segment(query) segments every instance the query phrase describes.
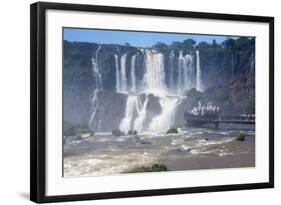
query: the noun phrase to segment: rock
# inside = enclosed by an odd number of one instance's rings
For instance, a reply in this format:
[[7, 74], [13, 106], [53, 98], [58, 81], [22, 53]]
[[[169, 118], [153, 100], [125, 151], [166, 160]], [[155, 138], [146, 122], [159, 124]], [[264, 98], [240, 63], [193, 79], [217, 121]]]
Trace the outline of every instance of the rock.
[[112, 131], [112, 135], [115, 136], [119, 136], [124, 135], [124, 132], [121, 132], [120, 129], [115, 129], [113, 130]]
[[150, 145], [152, 143], [148, 141], [141, 141], [140, 144], [146, 145]]
[[166, 166], [167, 165], [161, 164], [155, 164], [153, 165], [152, 166], [152, 172], [161, 171], [167, 171], [168, 170]]
[[131, 130], [133, 129], [129, 130], [127, 134], [130, 135], [137, 135], [137, 131], [135, 130]]
[[129, 169], [126, 171], [124, 172], [127, 173], [135, 173], [150, 172], [155, 172], [168, 171], [167, 167], [165, 166], [167, 165], [161, 164], [154, 164], [150, 167], [151, 166], [145, 166], [137, 167]]
[[82, 136], [79, 134], [77, 135], [72, 139], [75, 140], [82, 140]]
[[176, 128], [171, 128], [165, 133], [167, 134], [171, 134], [172, 133], [177, 134], [178, 133], [178, 129]]

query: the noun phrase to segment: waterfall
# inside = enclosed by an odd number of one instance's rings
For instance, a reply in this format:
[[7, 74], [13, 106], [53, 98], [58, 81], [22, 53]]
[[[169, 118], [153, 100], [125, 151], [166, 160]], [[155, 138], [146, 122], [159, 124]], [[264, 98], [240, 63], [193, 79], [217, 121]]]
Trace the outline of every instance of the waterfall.
[[136, 81], [135, 67], [136, 61], [136, 55], [133, 55], [131, 59], [131, 71], [130, 75], [131, 79], [131, 92], [135, 93], [137, 88]]
[[174, 72], [175, 58], [174, 60], [175, 56], [173, 49], [169, 55], [169, 85], [170, 89], [173, 89], [174, 87]]
[[178, 71], [177, 86], [177, 92], [180, 93], [181, 93], [182, 87], [183, 71], [184, 58], [183, 57], [182, 51], [179, 51], [178, 64]]
[[185, 63], [184, 80], [184, 89], [187, 90], [192, 88], [193, 78], [192, 80], [193, 76], [193, 56], [189, 54], [186, 54], [185, 57]]
[[[114, 56], [116, 85], [115, 84], [116, 93], [122, 93], [127, 95], [126, 105], [123, 118], [119, 119], [119, 129], [126, 133], [130, 130], [134, 130], [141, 132], [145, 130], [156, 131], [166, 131], [174, 124], [177, 107], [181, 102], [182, 96], [185, 91], [194, 87], [199, 91], [203, 91], [203, 88], [201, 76], [200, 59], [199, 51], [193, 52], [184, 55], [185, 51], [179, 51], [178, 57], [173, 49], [168, 55], [167, 65], [165, 63], [165, 55], [154, 49], [139, 49], [140, 52], [129, 54], [124, 52], [122, 56], [117, 46]], [[95, 77], [96, 87], [91, 96], [91, 106], [89, 124], [91, 129], [99, 130], [99, 124], [103, 125], [102, 121], [103, 117], [103, 109], [101, 101], [100, 92], [103, 88], [102, 83], [101, 67], [99, 64], [99, 53], [102, 46], [99, 46], [92, 60], [93, 72]], [[150, 109], [150, 99], [152, 99], [152, 103], [160, 104], [161, 110], [160, 114], [153, 114]], [[153, 94], [154, 98], [149, 98], [148, 94]], [[141, 59], [143, 59], [143, 66], [138, 61]], [[142, 98], [144, 93], [146, 98]], [[131, 56], [128, 60], [128, 55]], [[169, 66], [168, 69], [164, 66]], [[147, 120], [151, 120], [149, 123]]]
[[89, 123], [88, 121], [89, 126], [92, 130], [95, 129], [94, 122], [95, 116], [96, 118], [97, 111], [99, 107], [99, 101], [98, 96], [99, 90], [97, 89], [96, 88], [93, 92], [91, 98], [90, 96], [91, 102], [90, 100], [91, 105], [90, 114], [91, 112], [90, 116]]
[[200, 61], [200, 57], [198, 49], [196, 52], [196, 90], [199, 91], [203, 91], [203, 88], [201, 78], [201, 74]]
[[153, 118], [151, 123], [149, 125], [149, 130], [154, 131], [167, 131], [172, 126], [175, 121], [175, 117], [176, 109], [177, 105], [179, 105], [182, 99], [173, 97], [166, 96], [161, 98], [160, 99], [161, 113]]
[[178, 63], [178, 77], [177, 86], [177, 90], [179, 94], [183, 93], [183, 91], [188, 90], [192, 88], [192, 81], [193, 63], [193, 59], [192, 55], [188, 54], [187, 53], [184, 57], [182, 51], [179, 52]]
[[121, 92], [120, 81], [121, 76], [119, 66], [119, 59], [117, 54], [114, 55], [115, 59], [115, 63], [116, 75], [116, 91], [117, 93]]
[[147, 91], [151, 92], [155, 92], [157, 93], [165, 91], [166, 86], [165, 85], [165, 81], [164, 62], [164, 55], [155, 51], [156, 50], [150, 49], [145, 49], [145, 68], [144, 81], [144, 85]]
[[98, 59], [98, 55], [101, 48], [101, 46], [99, 46], [96, 51], [95, 57], [92, 58], [92, 67], [93, 73], [95, 77], [96, 85], [96, 89], [102, 89], [103, 85], [102, 87], [102, 76], [100, 72], [100, 68]]
[[138, 117], [135, 119], [134, 124], [134, 130], [138, 131], [136, 132], [141, 132], [143, 129], [143, 124], [145, 120], [147, 111], [148, 98], [147, 95], [143, 104], [142, 104], [139, 96], [137, 99], [137, 107]]
[[[93, 129], [94, 129], [94, 120], [96, 116], [99, 106], [99, 102], [98, 95], [99, 91], [103, 89], [102, 78], [102, 76], [100, 72], [99, 59], [98, 60], [99, 54], [99, 52], [101, 48], [101, 46], [99, 46], [96, 51], [95, 55], [96, 56], [92, 58], [92, 68], [95, 79], [96, 86], [90, 97], [91, 108], [90, 109], [90, 117], [88, 123], [90, 128]], [[99, 125], [100, 120], [99, 118], [98, 123]]]
[[121, 60], [121, 73], [120, 78], [121, 76], [120, 83], [120, 88], [121, 92], [127, 92], [127, 84], [126, 69], [126, 64], [127, 54], [123, 54], [125, 55], [122, 55]]
[[131, 130], [133, 117], [134, 117], [134, 111], [136, 110], [136, 106], [137, 96], [134, 96], [128, 95], [126, 104], [125, 115], [123, 119], [122, 119], [120, 124], [119, 127], [120, 130], [126, 133], [128, 133], [129, 130]]

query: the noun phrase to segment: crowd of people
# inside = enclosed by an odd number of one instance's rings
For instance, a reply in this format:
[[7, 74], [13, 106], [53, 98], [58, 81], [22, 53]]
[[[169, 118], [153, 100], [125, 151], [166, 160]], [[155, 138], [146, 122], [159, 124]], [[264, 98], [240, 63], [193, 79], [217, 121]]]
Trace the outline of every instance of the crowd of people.
[[240, 117], [242, 119], [255, 119], [255, 114], [241, 114]]
[[191, 115], [196, 116], [213, 117], [217, 117], [220, 112], [220, 108], [221, 107], [210, 104], [208, 105], [201, 105], [203, 104], [199, 101], [198, 103], [198, 107], [194, 107], [189, 113]]

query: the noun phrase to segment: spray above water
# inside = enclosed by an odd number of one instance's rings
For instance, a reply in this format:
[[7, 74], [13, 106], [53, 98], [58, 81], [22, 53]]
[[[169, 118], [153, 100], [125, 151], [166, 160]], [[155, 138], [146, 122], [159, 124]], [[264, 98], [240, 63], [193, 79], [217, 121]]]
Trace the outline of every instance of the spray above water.
[[142, 132], [144, 127], [145, 117], [146, 119], [147, 111], [148, 98], [147, 95], [143, 104], [142, 104], [139, 96], [137, 99], [137, 112], [138, 116], [135, 120], [133, 125], [133, 129], [137, 131], [138, 132]]
[[181, 98], [175, 97], [171, 97], [167, 96], [167, 97], [160, 98], [160, 103], [162, 111], [161, 112], [159, 115], [155, 116], [149, 126], [149, 130], [152, 131], [162, 131], [166, 132], [169, 128], [170, 130], [171, 125], [173, 125], [175, 121], [175, 115], [177, 106], [180, 104], [181, 100]]
[[127, 98], [127, 100], [125, 114], [124, 118], [121, 121], [119, 128], [122, 131], [126, 133], [128, 133], [129, 130], [131, 130], [133, 117], [134, 117], [134, 112], [136, 108], [137, 96], [130, 96], [130, 94]]

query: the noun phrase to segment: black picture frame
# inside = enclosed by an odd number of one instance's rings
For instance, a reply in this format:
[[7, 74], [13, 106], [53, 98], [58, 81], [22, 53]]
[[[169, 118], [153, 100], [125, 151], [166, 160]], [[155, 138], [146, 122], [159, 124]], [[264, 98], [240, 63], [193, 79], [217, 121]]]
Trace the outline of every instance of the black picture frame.
[[[85, 200], [91, 200], [115, 198], [135, 197], [161, 195], [180, 194], [204, 192], [210, 192], [251, 189], [270, 188], [274, 188], [274, 18], [262, 16], [236, 15], [212, 13], [192, 12], [183, 11], [163, 10], [136, 8], [102, 6], [75, 4], [55, 3], [39, 2], [31, 5], [30, 10], [30, 200], [38, 203], [70, 201]], [[45, 91], [46, 87], [45, 73], [46, 73], [45, 66], [46, 62], [45, 55], [45, 41], [46, 11], [47, 9], [74, 11], [113, 13], [160, 16], [165, 17], [179, 17], [184, 18], [207, 19], [237, 21], [258, 22], [267, 23], [269, 27], [269, 111], [269, 127], [269, 181], [261, 183], [237, 184], [214, 186], [175, 188], [152, 190], [146, 190], [83, 194], [51, 196], [46, 196], [46, 160], [45, 162], [46, 154], [46, 129], [45, 125], [46, 109], [46, 95]]]

